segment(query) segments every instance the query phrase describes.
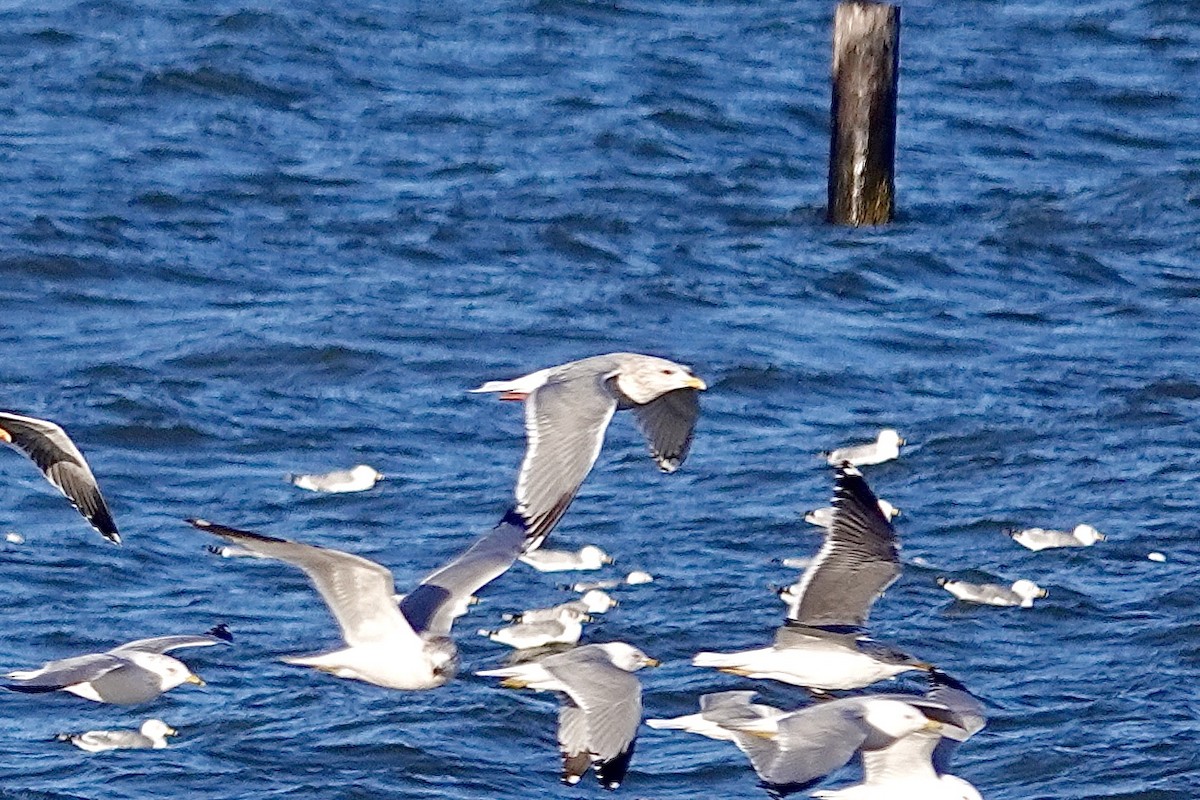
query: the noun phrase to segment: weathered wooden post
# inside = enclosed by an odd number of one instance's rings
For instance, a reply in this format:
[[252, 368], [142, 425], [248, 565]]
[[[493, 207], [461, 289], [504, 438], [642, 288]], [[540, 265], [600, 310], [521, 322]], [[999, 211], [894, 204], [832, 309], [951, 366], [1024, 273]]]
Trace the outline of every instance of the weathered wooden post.
[[853, 0], [837, 4], [834, 26], [831, 119], [832, 126], [828, 186], [828, 221], [835, 224], [860, 226], [891, 222], [894, 212], [894, 172], [900, 19], [898, 6]]

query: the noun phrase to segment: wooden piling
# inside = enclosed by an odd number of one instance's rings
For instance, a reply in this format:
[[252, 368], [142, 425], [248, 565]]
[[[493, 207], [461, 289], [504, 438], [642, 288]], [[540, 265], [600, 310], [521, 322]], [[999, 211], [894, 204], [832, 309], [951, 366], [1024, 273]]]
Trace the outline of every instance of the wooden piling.
[[832, 79], [831, 138], [828, 186], [828, 221], [835, 224], [860, 226], [881, 224], [892, 221], [894, 210], [894, 174], [900, 19], [898, 6], [853, 0], [839, 3], [835, 12]]

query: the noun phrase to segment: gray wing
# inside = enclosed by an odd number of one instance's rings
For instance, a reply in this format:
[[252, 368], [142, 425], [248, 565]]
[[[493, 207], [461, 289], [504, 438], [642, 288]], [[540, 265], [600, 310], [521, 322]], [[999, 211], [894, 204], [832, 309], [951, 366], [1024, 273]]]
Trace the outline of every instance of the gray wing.
[[109, 541], [119, 544], [121, 540], [118, 530], [94, 476], [82, 454], [60, 426], [52, 422], [0, 411], [0, 441], [7, 441], [33, 461], [49, 482], [61, 491], [88, 522]]
[[138, 749], [153, 748], [153, 741], [139, 732], [135, 731], [117, 731], [97, 730], [74, 735], [67, 737], [71, 742], [83, 747], [94, 749]]
[[568, 507], [599, 455], [608, 425], [617, 407], [617, 399], [606, 389], [601, 374], [585, 373], [580, 375], [552, 376], [546, 383], [529, 394], [525, 402], [526, 452], [519, 472], [516, 490], [517, 510], [524, 517], [531, 537], [539, 544], [557, 523]]
[[205, 520], [191, 519], [189, 523], [197, 528], [229, 540], [253, 552], [291, 564], [303, 570], [314, 584], [337, 621], [347, 644], [353, 646], [397, 639], [407, 640], [411, 646], [420, 646], [421, 642], [393, 599], [395, 589], [392, 573], [380, 564], [346, 552], [271, 537], [218, 525]]
[[133, 641], [112, 649], [110, 653], [118, 655], [131, 651], [136, 651], [161, 654], [180, 648], [208, 646], [227, 643], [226, 639], [211, 635], [171, 635]]
[[5, 677], [18, 683], [6, 684], [6, 688], [26, 692], [46, 692], [81, 683], [94, 681], [112, 671], [130, 664], [130, 662], [120, 656], [107, 653], [101, 653], [78, 656], [49, 662], [36, 670], [16, 671], [9, 673]]
[[523, 519], [514, 511], [509, 511], [497, 526], [476, 541], [458, 557], [426, 577], [414, 591], [406, 595], [400, 604], [400, 610], [417, 634], [428, 631], [441, 635], [448, 635], [454, 619], [454, 611], [461, 601], [473, 594], [510, 568], [520, 554], [532, 544], [533, 534], [527, 531]]
[[768, 786], [785, 787], [789, 791], [799, 791], [813, 785], [848, 762], [866, 739], [866, 731], [854, 715], [847, 713], [848, 706], [840, 700], [800, 710], [781, 718], [774, 738], [769, 740], [745, 733], [738, 734], [736, 743], [749, 757], [757, 774]]
[[587, 729], [588, 748], [594, 757], [600, 781], [610, 789], [620, 784], [628, 768], [642, 714], [640, 681], [633, 675], [615, 666], [600, 654], [580, 649], [542, 660], [542, 666], [565, 687], [565, 692], [573, 703], [582, 710]]
[[591, 760], [586, 713], [567, 698], [559, 710], [558, 740], [562, 761], [561, 779], [564, 783], [571, 784], [577, 783], [591, 765]]
[[788, 615], [789, 620], [812, 626], [865, 626], [871, 606], [887, 587], [899, 577], [901, 570], [895, 532], [879, 508], [878, 501], [857, 469], [844, 467], [839, 469], [835, 485], [833, 522], [826, 532], [825, 542], [799, 583], [796, 600]]
[[689, 451], [693, 436], [694, 428], [700, 412], [698, 393], [695, 389], [684, 388], [671, 391], [648, 403], [632, 406], [636, 422], [646, 438], [653, 457], [663, 472], [674, 472], [684, 461]]
[[941, 738], [933, 751], [932, 762], [937, 774], [948, 774], [950, 763], [959, 744], [984, 728], [987, 722], [986, 711], [981, 701], [967, 690], [964, 684], [937, 669], [929, 672], [932, 685], [926, 696], [931, 700], [944, 704], [954, 715], [951, 725], [943, 729]]

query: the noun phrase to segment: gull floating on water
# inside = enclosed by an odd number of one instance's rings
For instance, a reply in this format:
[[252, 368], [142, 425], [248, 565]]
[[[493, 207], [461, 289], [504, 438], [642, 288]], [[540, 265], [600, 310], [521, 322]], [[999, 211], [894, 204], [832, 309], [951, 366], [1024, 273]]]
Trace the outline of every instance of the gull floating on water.
[[367, 465], [358, 465], [348, 470], [337, 470], [326, 473], [314, 474], [289, 474], [286, 479], [297, 487], [315, 492], [336, 493], [358, 492], [368, 490], [374, 487], [377, 481], [384, 479], [384, 475]]
[[778, 630], [773, 646], [734, 653], [701, 652], [694, 657], [693, 665], [714, 667], [723, 672], [751, 678], [769, 678], [820, 691], [858, 688], [911, 670], [928, 670], [931, 666], [861, 635], [873, 602], [900, 576], [901, 569], [895, 532], [883, 513], [876, 498], [857, 469], [845, 466], [838, 470], [833, 501], [835, 513], [823, 545], [798, 582], [780, 594], [790, 604], [785, 625]]
[[[814, 509], [805, 512], [803, 519], [808, 523], [823, 528], [829, 528], [832, 524], [835, 509], [831, 506]], [[878, 502], [882, 512], [889, 521], [901, 515], [901, 510], [885, 500], [879, 498]], [[790, 566], [785, 562], [784, 566]]]
[[89, 752], [96, 752], [119, 749], [162, 749], [168, 747], [167, 736], [176, 736], [178, 732], [160, 719], [148, 719], [140, 727], [139, 731], [121, 730], [97, 730], [74, 734], [60, 734], [54, 738], [60, 741], [67, 741], [79, 748]]
[[1048, 591], [1042, 588], [1032, 581], [1025, 579], [1016, 580], [1010, 587], [996, 584], [976, 584], [938, 576], [937, 583], [957, 598], [964, 601], [995, 606], [1018, 606], [1027, 608], [1033, 606], [1034, 600], [1048, 596]]
[[652, 574], [639, 570], [633, 570], [622, 579], [609, 579], [579, 582], [573, 584], [560, 586], [560, 588], [583, 593], [593, 590], [604, 590], [613, 589], [623, 585], [637, 585], [654, 582]]
[[582, 623], [591, 619], [586, 611], [572, 607], [563, 607], [557, 616], [547, 619], [522, 619], [508, 626], [495, 630], [479, 629], [479, 634], [491, 640], [511, 647], [518, 650], [526, 650], [544, 647], [554, 644], [576, 644], [582, 634]]
[[1038, 527], [1005, 531], [1013, 540], [1030, 550], [1037, 551], [1056, 548], [1090, 546], [1099, 541], [1104, 541], [1107, 537], [1089, 524], [1079, 524], [1070, 532], [1043, 529]]
[[4, 685], [8, 689], [25, 693], [41, 693], [62, 690], [96, 702], [129, 705], [147, 702], [184, 683], [203, 686], [204, 682], [183, 663], [165, 653], [175, 649], [222, 644], [232, 639], [224, 626], [219, 626], [205, 635], [179, 635], [158, 637], [133, 641], [103, 653], [94, 653], [49, 662], [38, 669], [9, 672], [5, 677], [16, 682]]
[[907, 442], [893, 429], [884, 429], [879, 432], [876, 442], [839, 448], [822, 454], [830, 465], [839, 466], [845, 462], [853, 466], [869, 466], [895, 459], [899, 456], [901, 447]]
[[592, 545], [586, 545], [577, 551], [555, 550], [541, 548], [520, 556], [520, 561], [533, 567], [541, 572], [596, 570], [613, 563], [613, 559], [599, 547]]
[[638, 425], [647, 439], [653, 457], [663, 472], [674, 472], [686, 459], [699, 409], [696, 393], [707, 386], [686, 367], [661, 358], [631, 353], [610, 353], [543, 369], [512, 380], [489, 381], [470, 392], [498, 392], [502, 400], [524, 400], [527, 444], [515, 491], [518, 512], [523, 516], [531, 534], [538, 542], [547, 535], [565, 512], [598, 457], [609, 422], [618, 409], [632, 409]]
[[547, 608], [529, 609], [517, 614], [505, 614], [501, 617], [507, 621], [520, 622], [533, 622], [557, 619], [568, 609], [577, 610], [585, 614], [603, 614], [619, 603], [603, 590], [594, 589], [586, 592], [577, 600], [571, 601]]
[[338, 622], [346, 646], [328, 653], [283, 658], [284, 663], [310, 667], [333, 675], [397, 689], [430, 689], [444, 684], [458, 672], [458, 651], [449, 634], [454, 617], [467, 608], [467, 599], [510, 567], [530, 541], [520, 516], [510, 511], [495, 528], [475, 541], [466, 551], [422, 580], [419, 586], [396, 603], [393, 575], [386, 567], [357, 555], [226, 527], [203, 520], [187, 520], [194, 526], [264, 556], [283, 561], [304, 570]]
[[623, 642], [586, 645], [561, 653], [500, 669], [480, 671], [477, 675], [502, 677], [501, 687], [557, 692], [563, 700], [559, 715], [558, 738], [562, 760], [561, 780], [567, 784], [577, 784], [590, 765], [605, 789], [616, 789], [624, 779], [633, 753], [638, 725], [641, 721], [641, 685], [632, 672], [660, 663], [636, 648]]
[[106, 540], [120, 545], [121, 537], [96, 480], [82, 454], [60, 426], [52, 422], [7, 412], [0, 412], [0, 441], [20, 451], [32, 460], [51, 484], [55, 486]]

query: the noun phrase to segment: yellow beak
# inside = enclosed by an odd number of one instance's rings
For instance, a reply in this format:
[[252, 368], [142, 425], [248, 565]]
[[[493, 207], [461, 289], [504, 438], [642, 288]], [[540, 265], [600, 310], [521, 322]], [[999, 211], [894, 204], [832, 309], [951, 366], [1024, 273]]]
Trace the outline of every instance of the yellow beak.
[[11, 435], [7, 431], [0, 427], [0, 440], [11, 444], [12, 440]]
[[706, 383], [701, 379], [695, 376], [689, 376], [689, 377], [685, 385], [689, 388], [695, 389], [701, 391], [708, 389]]
[[656, 667], [660, 666], [662, 662], [658, 659], [652, 658], [647, 658], [644, 663], [646, 667]]
[[199, 686], [205, 686], [206, 684], [200, 677], [194, 674], [190, 674], [185, 682]]

